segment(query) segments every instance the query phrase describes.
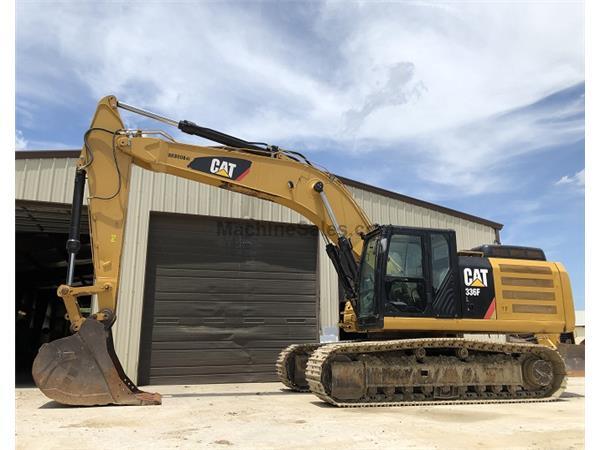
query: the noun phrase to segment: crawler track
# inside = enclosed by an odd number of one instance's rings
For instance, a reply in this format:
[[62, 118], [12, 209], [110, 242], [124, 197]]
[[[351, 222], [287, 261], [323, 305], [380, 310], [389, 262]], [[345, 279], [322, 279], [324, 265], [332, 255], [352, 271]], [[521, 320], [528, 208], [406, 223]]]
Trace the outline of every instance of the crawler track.
[[[304, 375], [306, 364], [310, 356], [317, 348], [321, 347], [326, 344], [311, 343], [306, 344], [294, 344], [289, 346], [280, 352], [276, 365], [276, 369], [279, 380], [287, 387], [298, 392], [308, 392], [309, 388]], [[302, 374], [296, 374], [297, 367], [302, 370]], [[300, 358], [300, 362], [296, 363], [296, 358]]]
[[[566, 367], [559, 353], [543, 346], [532, 344], [503, 344], [447, 338], [432, 338], [369, 342], [358, 342], [329, 344], [315, 349], [307, 362], [306, 377], [310, 391], [326, 402], [339, 407], [404, 406], [430, 404], [449, 404], [544, 402], [557, 400], [566, 387]], [[365, 383], [363, 391], [347, 394], [348, 386], [360, 386], [360, 382]], [[332, 381], [332, 371], [336, 371], [338, 379]], [[343, 393], [342, 398], [334, 393], [335, 389]], [[385, 380], [381, 385], [377, 385], [378, 381]], [[427, 371], [428, 377], [422, 376]]]

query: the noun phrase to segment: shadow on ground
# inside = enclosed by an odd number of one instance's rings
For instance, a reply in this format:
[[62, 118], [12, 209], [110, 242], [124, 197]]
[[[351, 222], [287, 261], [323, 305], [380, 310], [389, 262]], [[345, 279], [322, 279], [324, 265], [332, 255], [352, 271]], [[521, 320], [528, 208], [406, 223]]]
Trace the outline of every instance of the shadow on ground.
[[586, 396], [581, 394], [570, 392], [565, 392], [561, 394], [560, 399], [573, 398], [581, 398]]
[[269, 392], [220, 392], [192, 393], [170, 394], [163, 394], [163, 398], [172, 398], [205, 397], [236, 397], [240, 396], [244, 397], [253, 396], [271, 396], [292, 395], [299, 394], [291, 391]]

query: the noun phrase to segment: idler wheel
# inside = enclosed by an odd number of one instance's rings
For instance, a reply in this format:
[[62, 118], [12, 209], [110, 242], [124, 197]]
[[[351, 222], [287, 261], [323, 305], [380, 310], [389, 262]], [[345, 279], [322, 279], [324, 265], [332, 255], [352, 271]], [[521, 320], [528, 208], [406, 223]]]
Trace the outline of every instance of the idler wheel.
[[532, 358], [524, 362], [523, 371], [523, 375], [526, 383], [535, 388], [545, 387], [551, 384], [554, 377], [554, 371], [551, 362], [543, 359]]

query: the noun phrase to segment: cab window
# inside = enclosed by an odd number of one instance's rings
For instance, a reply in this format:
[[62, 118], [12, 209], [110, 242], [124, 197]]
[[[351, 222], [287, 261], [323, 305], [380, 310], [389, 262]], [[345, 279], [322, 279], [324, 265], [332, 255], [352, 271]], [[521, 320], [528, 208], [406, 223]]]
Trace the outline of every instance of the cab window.
[[377, 246], [378, 240], [377, 238], [371, 238], [365, 245], [363, 260], [361, 265], [359, 281], [359, 316], [363, 317], [372, 316], [375, 312], [375, 274]]
[[421, 236], [401, 235], [392, 235], [388, 257], [386, 274], [392, 276], [418, 278], [423, 278]]
[[450, 269], [449, 243], [446, 234], [431, 234], [431, 241], [432, 265], [432, 286], [434, 295], [437, 293], [448, 273]]
[[423, 274], [423, 249], [421, 235], [410, 235], [396, 234], [391, 236], [387, 258], [385, 280], [386, 306], [386, 315], [400, 315], [406, 313], [420, 314], [424, 312], [427, 305], [425, 280]]

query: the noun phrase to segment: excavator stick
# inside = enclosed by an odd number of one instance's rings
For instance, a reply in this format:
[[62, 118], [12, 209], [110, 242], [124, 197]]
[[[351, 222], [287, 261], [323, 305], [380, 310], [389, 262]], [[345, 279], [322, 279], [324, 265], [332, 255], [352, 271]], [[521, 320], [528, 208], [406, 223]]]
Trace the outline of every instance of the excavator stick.
[[154, 405], [161, 404], [161, 395], [157, 393], [149, 393], [142, 391], [127, 377], [115, 352], [111, 330], [95, 319], [88, 318], [83, 323], [79, 331], [68, 337], [56, 340], [42, 346], [33, 364], [32, 372], [35, 383], [46, 396], [62, 404], [84, 406], [107, 405]]

